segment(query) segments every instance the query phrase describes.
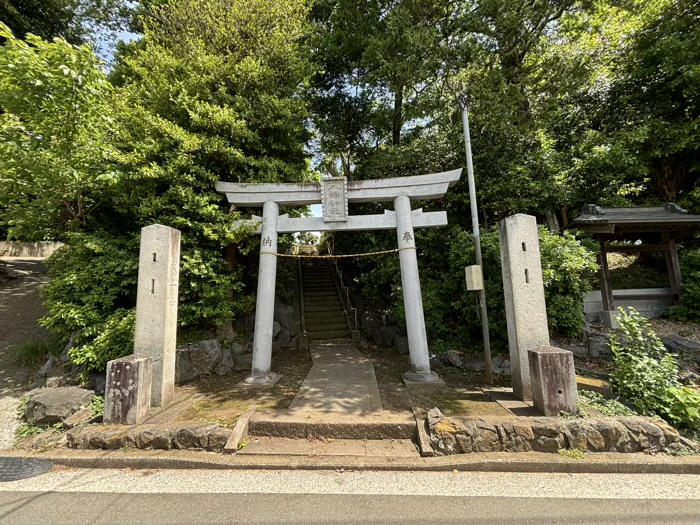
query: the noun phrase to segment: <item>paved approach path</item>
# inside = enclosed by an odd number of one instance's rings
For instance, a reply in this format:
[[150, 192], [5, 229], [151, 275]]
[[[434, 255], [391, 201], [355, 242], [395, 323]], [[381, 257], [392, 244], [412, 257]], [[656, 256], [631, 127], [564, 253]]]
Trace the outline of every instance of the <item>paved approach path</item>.
[[317, 343], [310, 347], [313, 366], [289, 407], [298, 411], [360, 412], [381, 411], [382, 405], [373, 364], [359, 351], [352, 345], [344, 343]]

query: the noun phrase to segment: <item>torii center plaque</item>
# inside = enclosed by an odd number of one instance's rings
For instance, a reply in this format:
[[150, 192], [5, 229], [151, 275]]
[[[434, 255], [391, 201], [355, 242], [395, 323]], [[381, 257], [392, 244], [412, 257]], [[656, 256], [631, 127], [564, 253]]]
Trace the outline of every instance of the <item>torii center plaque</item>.
[[[411, 200], [424, 200], [442, 198], [450, 186], [458, 183], [462, 169], [452, 171], [425, 175], [360, 181], [348, 181], [344, 178], [325, 179], [319, 183], [306, 183], [254, 184], [218, 182], [215, 189], [226, 195], [229, 203], [238, 207], [263, 207], [263, 217], [254, 216], [238, 223], [253, 223], [261, 235], [259, 276], [258, 280], [252, 366], [251, 374], [244, 381], [251, 385], [271, 385], [277, 381], [278, 375], [272, 371], [272, 350], [278, 234], [311, 231], [339, 231], [395, 229], [397, 235], [411, 369], [403, 375], [406, 384], [442, 385], [442, 380], [431, 370], [428, 349], [416, 253], [414, 229], [448, 225], [445, 211], [431, 212], [411, 209]], [[369, 215], [348, 215], [348, 202], [393, 202], [395, 210], [385, 210], [383, 214]], [[323, 204], [323, 217], [291, 217], [279, 214], [279, 206], [305, 206], [319, 203]]]
[[347, 183], [346, 179], [344, 178], [332, 178], [322, 180], [322, 196], [323, 218], [324, 222], [346, 222], [348, 218]]

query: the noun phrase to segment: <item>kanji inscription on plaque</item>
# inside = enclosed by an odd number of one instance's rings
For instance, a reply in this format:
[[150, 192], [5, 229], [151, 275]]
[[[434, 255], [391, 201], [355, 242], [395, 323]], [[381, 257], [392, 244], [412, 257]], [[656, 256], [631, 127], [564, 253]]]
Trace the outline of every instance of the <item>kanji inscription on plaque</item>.
[[345, 222], [348, 220], [347, 197], [346, 178], [331, 178], [322, 180], [322, 194], [323, 216], [324, 222]]

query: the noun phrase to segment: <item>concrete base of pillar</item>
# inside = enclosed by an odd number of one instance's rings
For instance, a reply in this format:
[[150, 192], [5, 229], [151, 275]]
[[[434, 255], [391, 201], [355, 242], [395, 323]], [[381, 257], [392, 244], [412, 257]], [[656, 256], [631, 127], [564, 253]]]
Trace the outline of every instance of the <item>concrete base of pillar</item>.
[[358, 330], [352, 330], [351, 333], [351, 339], [352, 343], [359, 343], [361, 340], [361, 332]]
[[247, 377], [241, 382], [237, 384], [237, 386], [252, 387], [273, 387], [280, 379], [282, 375], [272, 372], [271, 373], [262, 375], [251, 375]]
[[402, 376], [406, 388], [430, 388], [437, 387], [437, 388], [445, 386], [445, 382], [441, 379], [439, 375], [434, 372], [432, 372], [425, 374], [417, 373], [409, 371], [404, 373]]

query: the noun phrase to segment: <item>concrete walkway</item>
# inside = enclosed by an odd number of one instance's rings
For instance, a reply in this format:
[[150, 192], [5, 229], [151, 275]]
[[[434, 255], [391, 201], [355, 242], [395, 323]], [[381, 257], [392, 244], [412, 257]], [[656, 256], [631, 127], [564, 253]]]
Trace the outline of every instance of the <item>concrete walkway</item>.
[[289, 407], [291, 410], [302, 411], [357, 412], [367, 412], [382, 411], [382, 406], [373, 364], [360, 352], [350, 344], [336, 343], [321, 344], [312, 344], [310, 351], [312, 358], [313, 366]]

